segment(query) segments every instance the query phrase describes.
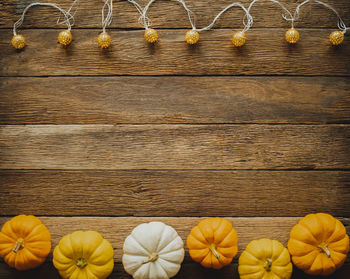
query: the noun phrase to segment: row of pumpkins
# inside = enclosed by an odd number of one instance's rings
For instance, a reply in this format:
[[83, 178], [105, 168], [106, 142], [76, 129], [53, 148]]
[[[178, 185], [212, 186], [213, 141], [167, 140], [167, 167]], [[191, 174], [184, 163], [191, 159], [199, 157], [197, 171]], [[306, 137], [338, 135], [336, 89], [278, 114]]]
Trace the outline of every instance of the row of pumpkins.
[[[258, 279], [262, 278], [277, 279], [290, 279], [292, 272], [292, 266], [291, 259], [297, 267], [312, 275], [329, 275], [342, 266], [349, 251], [349, 239], [344, 226], [340, 221], [328, 214], [318, 213], [305, 216], [291, 230], [287, 249], [278, 241], [265, 238], [251, 241], [240, 256], [238, 269], [241, 279]], [[174, 228], [161, 222], [140, 223], [124, 241], [122, 262], [126, 271], [136, 279], [167, 279], [176, 275], [180, 269], [185, 254], [183, 241]], [[53, 264], [63, 279], [105, 279], [110, 275], [114, 267], [113, 248], [109, 241], [105, 239], [97, 231], [76, 231], [63, 237], [53, 251]], [[35, 216], [18, 215], [5, 223], [0, 234], [0, 254], [8, 265], [19, 270], [25, 270], [37, 267], [44, 262], [51, 249], [51, 235], [45, 225]], [[230, 264], [238, 251], [237, 243], [238, 239], [236, 231], [227, 219], [217, 217], [204, 219], [194, 226], [187, 238], [187, 246], [192, 259], [207, 268], [219, 269]]]

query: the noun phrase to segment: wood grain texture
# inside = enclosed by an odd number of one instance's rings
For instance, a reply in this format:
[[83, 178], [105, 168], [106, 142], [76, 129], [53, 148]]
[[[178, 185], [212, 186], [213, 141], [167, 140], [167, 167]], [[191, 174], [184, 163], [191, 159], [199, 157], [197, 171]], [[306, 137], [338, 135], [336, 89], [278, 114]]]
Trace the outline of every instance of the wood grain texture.
[[350, 123], [350, 78], [300, 77], [152, 77], [127, 77], [61, 77], [39, 78], [0, 78], [0, 123], [5, 124], [88, 124], [137, 123], [141, 124], [162, 123]]
[[22, 51], [18, 52], [10, 44], [10, 35], [8, 30], [0, 30], [0, 62], [3, 66], [0, 70], [0, 76], [44, 76], [67, 75], [315, 75], [350, 76], [350, 37], [346, 36], [343, 44], [339, 47], [331, 47], [328, 37], [331, 30], [300, 30], [302, 38], [296, 46], [289, 46], [284, 39], [285, 29], [257, 29], [249, 31], [246, 45], [241, 48], [233, 48], [231, 40], [233, 30], [215, 30], [203, 34], [198, 45], [191, 47], [184, 42], [185, 30], [159, 30], [160, 41], [155, 45], [145, 42], [142, 30], [134, 31], [112, 31], [113, 45], [109, 50], [102, 52], [98, 47], [96, 41], [98, 30], [78, 30], [73, 33], [74, 41], [68, 48], [64, 49], [57, 43], [57, 30], [25, 30], [21, 33], [27, 38], [28, 46]]
[[[149, 16], [152, 20], [153, 26], [157, 28], [161, 27], [166, 28], [188, 28], [190, 27], [186, 13], [181, 5], [175, 1], [156, 1], [151, 7], [149, 11]], [[297, 25], [299, 27], [319, 27], [336, 28], [337, 22], [336, 16], [329, 10], [317, 4], [307, 4], [301, 10], [300, 20]], [[278, 5], [266, 1], [262, 1], [255, 4], [251, 11], [254, 18], [254, 28], [261, 27], [282, 27], [286, 28], [291, 26], [281, 18], [282, 11]], [[204, 1], [186, 0], [186, 4], [196, 15], [196, 25], [199, 29], [209, 24], [217, 14], [222, 9], [232, 2], [225, 0], [210, 0]], [[100, 28], [101, 24], [101, 10], [103, 3], [90, 0], [88, 0], [80, 3], [79, 8], [75, 15], [75, 27], [82, 28]], [[114, 17], [110, 28], [143, 28], [138, 22], [139, 15], [134, 7], [126, 1], [114, 1]], [[41, 7], [30, 10], [24, 21], [24, 27], [37, 27], [62, 28], [62, 25], [56, 25], [56, 15], [58, 18], [58, 12], [51, 8]], [[28, 0], [5, 0], [1, 2], [0, 21], [0, 27], [12, 28], [13, 23], [19, 18], [25, 6], [32, 2]], [[233, 8], [221, 17], [215, 26], [218, 28], [241, 28], [244, 14], [242, 10], [238, 8]], [[350, 8], [348, 4], [347, 0], [328, 0], [327, 2], [337, 9], [344, 18], [345, 23], [349, 23]], [[292, 13], [298, 4], [302, 0], [281, 0]], [[68, 9], [72, 1], [68, 0], [61, 0], [59, 3], [61, 7]], [[247, 8], [251, 0], [242, 0], [241, 3]], [[144, 7], [148, 0], [139, 0], [138, 2]], [[52, 0], [46, 2], [56, 2]]]
[[336, 216], [350, 216], [350, 172], [335, 171], [155, 171], [13, 171], [0, 171], [0, 214], [5, 215], [25, 214], [67, 216], [172, 216], [300, 216], [313, 212], [327, 212]]
[[[108, 239], [114, 248], [114, 258], [116, 262], [121, 262], [123, 244], [125, 239], [131, 232], [134, 227], [144, 222], [159, 221], [166, 223], [168, 225], [173, 226], [184, 241], [192, 228], [203, 218], [198, 218], [192, 217], [188, 218], [184, 217], [171, 218], [151, 217], [147, 218], [139, 217], [122, 217], [117, 218], [109, 217], [39, 217], [47, 227], [51, 234], [53, 247], [57, 245], [60, 239], [65, 235], [71, 233], [76, 230], [95, 230], [100, 232], [104, 238]], [[286, 246], [291, 228], [299, 221], [300, 217], [270, 217], [244, 218], [240, 217], [238, 218], [227, 218], [233, 225], [237, 232], [239, 240], [238, 243], [238, 257], [242, 253], [246, 246], [251, 240], [266, 237], [278, 240]], [[350, 218], [340, 218], [349, 232]], [[1, 217], [0, 221], [1, 227], [9, 218]], [[188, 253], [186, 245], [185, 246], [186, 253], [185, 260], [190, 262], [190, 257]]]
[[291, 125], [110, 125], [30, 125], [26, 126], [18, 125], [0, 126], [0, 168], [7, 169], [295, 169], [350, 169], [349, 145], [350, 141], [350, 127], [346, 125]]
[[[232, 264], [220, 270], [205, 269], [198, 264], [193, 262], [184, 262], [181, 267], [181, 269], [177, 276], [173, 277], [175, 279], [193, 278], [198, 279], [237, 279], [239, 278], [237, 266], [238, 267], [237, 263]], [[61, 278], [51, 262], [47, 262], [38, 268], [30, 271], [20, 272], [10, 268], [4, 263], [0, 263], [0, 278], [29, 279], [61, 279]], [[350, 272], [350, 264], [346, 263], [343, 267], [330, 276], [326, 279], [348, 279]], [[121, 263], [116, 263], [112, 273], [108, 278], [130, 279], [131, 277], [127, 275]], [[293, 269], [292, 279], [315, 279], [315, 276], [310, 276], [295, 268]]]

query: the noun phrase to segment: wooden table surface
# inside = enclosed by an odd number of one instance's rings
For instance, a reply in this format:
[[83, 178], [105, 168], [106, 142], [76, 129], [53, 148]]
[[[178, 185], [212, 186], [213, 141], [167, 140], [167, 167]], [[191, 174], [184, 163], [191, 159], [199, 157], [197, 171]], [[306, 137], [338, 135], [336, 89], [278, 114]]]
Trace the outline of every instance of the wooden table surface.
[[[284, 34], [289, 25], [281, 19], [281, 10], [273, 3], [261, 1], [252, 10], [255, 25], [247, 34], [247, 43], [242, 49], [234, 49], [230, 41], [233, 30], [241, 28], [243, 11], [232, 9], [218, 21], [215, 30], [201, 33], [200, 43], [192, 48], [184, 42], [184, 35], [189, 26], [184, 9], [176, 2], [156, 1], [150, 10], [150, 16], [160, 35], [160, 42], [152, 47], [144, 42], [142, 28], [137, 24], [138, 13], [127, 1], [114, 1], [114, 18], [109, 32], [113, 40], [112, 49], [102, 52], [97, 47], [96, 38], [100, 30], [102, 1], [82, 0], [76, 15], [72, 45], [63, 50], [57, 43], [58, 27], [55, 23], [58, 13], [50, 8], [35, 8], [29, 12], [19, 33], [26, 37], [28, 44], [24, 51], [17, 52], [11, 47], [12, 25], [30, 0], [2, 0], [0, 10], [0, 225], [16, 214], [34, 214], [40, 217], [52, 233], [54, 246], [63, 235], [79, 229], [99, 230], [115, 247], [115, 269], [110, 278], [130, 278], [123, 269], [121, 259], [124, 239], [136, 225], [153, 220], [160, 220], [175, 227], [184, 240], [194, 224], [206, 216], [226, 216], [238, 231], [240, 254], [250, 240], [265, 237], [277, 239], [286, 245], [290, 229], [304, 215], [314, 212], [326, 212], [338, 217], [350, 232], [350, 39], [347, 33], [342, 47], [331, 47], [328, 41], [329, 33], [336, 29], [336, 18], [328, 9], [310, 3], [301, 10], [301, 19], [296, 25], [302, 38], [296, 46], [288, 46], [284, 40]], [[237, 278], [237, 256], [231, 265], [219, 271], [207, 270], [192, 262], [187, 253], [178, 278]], [[230, 0], [186, 0], [187, 5], [197, 14], [197, 27], [204, 27]], [[51, 254], [49, 260], [37, 270], [17, 273], [0, 260], [0, 278], [47, 279], [59, 277], [51, 262]], [[346, 24], [350, 25], [350, 5], [348, 0], [326, 0], [340, 12]], [[345, 265], [329, 278], [350, 279], [350, 259]], [[294, 268], [293, 279], [313, 278]], [[291, 11], [302, 1], [282, 0]], [[68, 8], [71, 0], [58, 1], [63, 8]]]

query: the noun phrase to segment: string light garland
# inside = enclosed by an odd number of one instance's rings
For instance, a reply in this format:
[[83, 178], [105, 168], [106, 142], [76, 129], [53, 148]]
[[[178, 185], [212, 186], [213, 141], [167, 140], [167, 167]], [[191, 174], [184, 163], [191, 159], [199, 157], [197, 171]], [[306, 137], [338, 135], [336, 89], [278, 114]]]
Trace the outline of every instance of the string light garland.
[[338, 25], [339, 31], [334, 31], [331, 33], [329, 38], [332, 45], [338, 45], [342, 43], [344, 39], [344, 35], [349, 28], [347, 27], [337, 11], [330, 5], [321, 1], [317, 0], [305, 0], [297, 6], [293, 17], [294, 17], [293, 21], [299, 19], [299, 12], [301, 7], [308, 3], [313, 2], [314, 2], [323, 6], [333, 11], [337, 17], [338, 19]]
[[52, 3], [44, 3], [36, 2], [28, 5], [24, 10], [21, 17], [14, 23], [13, 30], [13, 37], [11, 41], [12, 44], [14, 48], [19, 49], [23, 49], [26, 44], [25, 38], [21, 35], [17, 34], [17, 30], [22, 24], [24, 20], [25, 15], [31, 7], [38, 6], [47, 6], [55, 8], [59, 10], [63, 15], [65, 19], [61, 22], [59, 17], [56, 24], [63, 24], [63, 23], [67, 25], [67, 30], [60, 32], [58, 36], [58, 41], [64, 46], [66, 46], [70, 44], [72, 40], [71, 28], [74, 24], [74, 17], [70, 12], [70, 10], [66, 11], [57, 5]]
[[[181, 4], [187, 13], [191, 29], [186, 32], [185, 37], [185, 41], [191, 45], [198, 43], [200, 37], [199, 33], [203, 31], [207, 31], [212, 29], [217, 21], [225, 12], [234, 7], [241, 8], [245, 14], [243, 18], [243, 29], [233, 34], [232, 39], [233, 46], [239, 47], [243, 46], [247, 41], [246, 32], [253, 26], [254, 20], [251, 14], [251, 10], [255, 3], [262, 0], [253, 0], [246, 9], [241, 3], [235, 2], [230, 4], [220, 11], [209, 25], [202, 28], [197, 28], [195, 24], [195, 18], [194, 14], [187, 6], [184, 0], [174, 0]], [[329, 35], [329, 39], [332, 45], [340, 45], [344, 40], [344, 36], [349, 27], [347, 27], [337, 11], [333, 7], [328, 4], [318, 0], [306, 0], [298, 4], [293, 14], [278, 0], [266, 0], [280, 6], [283, 11], [282, 18], [291, 23], [291, 27], [285, 32], [285, 39], [288, 43], [293, 44], [297, 43], [301, 37], [294, 25], [299, 20], [301, 7], [311, 2], [322, 5], [334, 12], [338, 19], [338, 30], [334, 31]], [[48, 6], [53, 7], [59, 10], [60, 14], [64, 16], [63, 20], [58, 19], [57, 24], [63, 24], [67, 25], [67, 30], [61, 31], [58, 36], [59, 43], [64, 46], [68, 46], [72, 41], [71, 27], [74, 25], [74, 17], [77, 7], [74, 12], [71, 11], [79, 0], [74, 0], [70, 8], [66, 11], [54, 3], [44, 3], [36, 2], [28, 5], [24, 10], [21, 17], [14, 23], [13, 30], [13, 37], [11, 41], [14, 48], [21, 49], [26, 45], [26, 40], [22, 35], [17, 34], [17, 30], [23, 23], [25, 15], [30, 8], [34, 6]], [[157, 30], [150, 28], [152, 23], [150, 18], [147, 16], [150, 6], [157, 0], [150, 0], [143, 9], [136, 0], [126, 0], [135, 7], [140, 15], [139, 22], [145, 29], [144, 37], [147, 42], [152, 43], [156, 43], [159, 38]], [[111, 44], [111, 36], [106, 32], [106, 28], [111, 24], [113, 15], [113, 0], [103, 0], [104, 4], [101, 11], [102, 17], [102, 31], [98, 36], [97, 41], [100, 48], [103, 49], [109, 48]], [[107, 8], [107, 13], [104, 12]]]

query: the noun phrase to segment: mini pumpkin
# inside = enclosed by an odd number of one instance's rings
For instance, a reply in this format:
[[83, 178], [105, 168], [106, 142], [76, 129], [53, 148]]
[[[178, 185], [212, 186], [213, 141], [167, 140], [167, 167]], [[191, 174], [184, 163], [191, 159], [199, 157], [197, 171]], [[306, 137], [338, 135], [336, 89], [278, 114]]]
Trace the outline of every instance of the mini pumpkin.
[[125, 271], [136, 279], [167, 279], [176, 275], [180, 269], [184, 256], [184, 244], [181, 238], [175, 230], [175, 229], [161, 222], [150, 222], [141, 224], [134, 228], [131, 234], [125, 240], [123, 248], [124, 253], [122, 259], [122, 261]]
[[103, 238], [100, 233], [93, 231], [76, 231], [63, 237], [55, 248], [53, 254], [53, 264], [63, 279], [104, 279], [108, 277], [113, 270], [114, 265], [113, 254], [113, 248], [109, 241]]
[[9, 266], [17, 269], [18, 270], [26, 270], [38, 267], [43, 263], [50, 252], [51, 248], [51, 237], [50, 233], [44, 224], [37, 217], [30, 215], [18, 215], [4, 224], [0, 233], [0, 255]]
[[265, 279], [269, 278], [280, 279], [287, 279], [291, 278], [293, 268], [288, 250], [278, 241], [265, 238], [251, 241], [241, 255], [239, 261], [238, 271], [241, 279]]
[[194, 261], [199, 262], [203, 267], [218, 269], [230, 264], [235, 255], [237, 254], [238, 250], [237, 244], [238, 240], [237, 234], [231, 223], [226, 219], [216, 217], [214, 218], [208, 218], [200, 221], [198, 225], [193, 228], [187, 238], [187, 246], [191, 257]]
[[302, 218], [293, 228], [290, 233], [290, 238], [288, 244], [288, 249], [292, 257], [292, 260], [295, 265], [306, 273], [312, 275], [319, 275], [326, 276], [331, 274], [337, 269], [342, 266], [349, 251], [349, 239], [344, 226], [341, 222], [329, 214], [321, 213], [310, 214]]

